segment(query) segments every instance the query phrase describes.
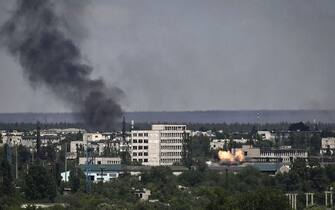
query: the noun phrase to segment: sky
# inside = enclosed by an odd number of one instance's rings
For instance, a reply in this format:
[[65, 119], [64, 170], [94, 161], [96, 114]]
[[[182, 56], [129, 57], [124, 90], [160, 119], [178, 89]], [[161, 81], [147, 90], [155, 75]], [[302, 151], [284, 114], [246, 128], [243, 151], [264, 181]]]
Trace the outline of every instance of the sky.
[[[67, 0], [73, 3], [65, 8], [60, 8], [58, 13], [68, 21], [69, 35], [81, 47], [85, 63], [90, 64], [94, 69], [92, 77], [105, 79], [107, 85], [120, 87], [125, 93], [121, 101], [123, 109], [127, 111], [173, 111], [283, 109], [334, 109], [335, 105], [333, 78], [335, 78], [335, 1], [331, 0], [171, 0], [99, 0], [89, 1], [84, 9], [76, 7], [76, 0]], [[25, 77], [19, 63], [6, 52], [0, 43], [0, 112], [70, 112], [68, 105], [56, 97], [45, 87], [32, 87]], [[4, 23], [13, 9], [14, 1], [0, 0], [0, 24]]]

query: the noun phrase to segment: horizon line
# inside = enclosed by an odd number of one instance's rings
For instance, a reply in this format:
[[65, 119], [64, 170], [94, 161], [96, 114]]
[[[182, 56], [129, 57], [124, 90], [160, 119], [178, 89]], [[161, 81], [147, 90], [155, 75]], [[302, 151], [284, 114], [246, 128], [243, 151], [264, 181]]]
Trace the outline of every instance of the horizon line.
[[[335, 111], [335, 109], [221, 109], [223, 110], [218, 109], [214, 109], [212, 110], [164, 110], [156, 110], [152, 111], [148, 110], [140, 111], [125, 111], [122, 113], [149, 113], [147, 112], [156, 113], [161, 113], [176, 112], [174, 113], [183, 112], [230, 112], [251, 111], [256, 112], [256, 111], [260, 112], [277, 111], [321, 111], [319, 112], [326, 111]], [[75, 112], [66, 111], [62, 112], [0, 112], [0, 114], [78, 114], [81, 112]]]

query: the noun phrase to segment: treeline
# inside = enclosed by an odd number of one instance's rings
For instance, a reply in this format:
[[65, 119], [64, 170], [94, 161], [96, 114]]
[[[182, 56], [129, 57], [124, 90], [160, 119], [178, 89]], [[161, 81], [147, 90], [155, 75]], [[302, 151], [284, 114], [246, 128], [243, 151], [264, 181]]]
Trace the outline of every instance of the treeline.
[[41, 128], [42, 129], [48, 129], [53, 128], [57, 129], [76, 128], [83, 128], [85, 127], [84, 124], [78, 123], [41, 123], [36, 122], [36, 123], [0, 123], [0, 130], [12, 131], [15, 130], [22, 132], [27, 131], [31, 131], [36, 129], [37, 127], [37, 123]]

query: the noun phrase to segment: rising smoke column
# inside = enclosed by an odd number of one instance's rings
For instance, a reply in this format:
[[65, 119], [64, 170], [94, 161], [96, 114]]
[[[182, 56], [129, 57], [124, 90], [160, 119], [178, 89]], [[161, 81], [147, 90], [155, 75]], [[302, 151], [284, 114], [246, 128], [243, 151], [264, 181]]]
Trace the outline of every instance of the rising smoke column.
[[92, 67], [83, 63], [80, 50], [76, 45], [73, 40], [67, 37], [61, 26], [62, 21], [61, 17], [57, 16], [55, 10], [57, 1], [47, 0], [18, 0], [16, 9], [9, 20], [1, 27], [1, 39], [11, 55], [15, 57], [22, 67], [25, 74], [33, 87], [45, 86], [52, 91], [55, 95], [68, 104], [72, 111], [81, 113], [83, 119], [89, 127], [101, 130], [106, 130], [113, 127], [122, 114], [122, 110], [118, 102], [122, 92], [119, 88], [108, 88], [102, 79], [90, 79]]

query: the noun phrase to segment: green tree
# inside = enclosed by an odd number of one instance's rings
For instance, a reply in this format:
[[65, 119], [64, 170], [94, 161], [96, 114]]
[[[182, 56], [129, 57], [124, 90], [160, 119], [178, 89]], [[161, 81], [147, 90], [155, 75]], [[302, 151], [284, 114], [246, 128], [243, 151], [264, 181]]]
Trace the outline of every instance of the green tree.
[[1, 186], [1, 190], [2, 194], [6, 195], [10, 195], [14, 193], [14, 187], [13, 178], [11, 170], [11, 167], [9, 163], [6, 159], [3, 159], [1, 162], [1, 178], [2, 176], [1, 182], [2, 180]]
[[70, 175], [69, 179], [71, 186], [71, 190], [72, 192], [76, 192], [80, 189], [81, 185], [81, 183], [85, 178], [85, 176], [82, 171], [78, 168], [75, 168], [70, 171]]
[[239, 199], [238, 204], [239, 208], [237, 209], [246, 210], [270, 210], [268, 209], [275, 210], [290, 210], [289, 203], [288, 205], [287, 199], [281, 191], [274, 190], [272, 189], [267, 188], [263, 189], [257, 190], [253, 192], [242, 193], [242, 195], [238, 196]]
[[30, 200], [48, 199], [52, 201], [56, 196], [57, 194], [57, 190], [54, 178], [53, 177], [48, 170], [42, 166], [38, 165], [34, 165], [29, 168], [28, 173], [25, 177], [25, 181], [24, 192], [26, 197]]

